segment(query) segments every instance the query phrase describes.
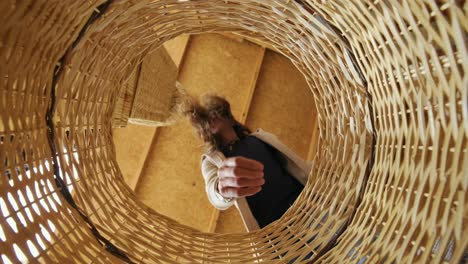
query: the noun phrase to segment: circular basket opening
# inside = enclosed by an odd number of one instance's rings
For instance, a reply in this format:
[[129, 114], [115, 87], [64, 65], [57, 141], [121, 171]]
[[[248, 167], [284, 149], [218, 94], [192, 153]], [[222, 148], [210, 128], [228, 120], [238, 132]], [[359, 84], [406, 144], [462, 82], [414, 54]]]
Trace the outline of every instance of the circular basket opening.
[[[287, 58], [274, 51], [237, 36], [225, 34], [198, 34], [176, 38], [152, 53], [147, 54], [134, 73], [137, 77], [131, 77], [120, 93], [113, 115], [114, 139], [117, 160], [125, 180], [135, 192], [138, 199], [157, 211], [182, 223], [202, 231], [220, 233], [252, 231], [276, 219], [290, 207], [305, 184], [318, 143], [318, 121], [314, 99], [305, 78]], [[224, 156], [247, 156], [268, 163], [265, 173], [266, 182], [259, 195], [224, 205], [209, 189], [215, 185], [206, 171], [203, 176], [202, 154], [209, 152], [205, 143], [190, 123], [189, 118], [198, 112], [186, 108], [189, 116], [179, 115], [177, 109], [183, 107], [184, 100], [194, 99], [205, 108], [204, 95], [223, 96], [229, 104], [230, 111], [235, 119], [251, 131], [250, 136], [239, 142], [241, 147], [222, 151]], [[203, 115], [198, 115], [198, 124], [204, 122]], [[157, 82], [163, 78], [172, 79], [172, 82]], [[244, 141], [250, 142], [249, 152], [245, 148]], [[132, 101], [131, 107], [125, 108], [126, 101]], [[255, 138], [272, 146], [259, 144]], [[253, 151], [251, 143], [258, 147], [258, 151]], [[122, 119], [124, 127], [118, 128]], [[254, 221], [249, 212], [256, 216]], [[220, 104], [220, 100], [210, 102]], [[202, 131], [209, 137], [208, 131]]]

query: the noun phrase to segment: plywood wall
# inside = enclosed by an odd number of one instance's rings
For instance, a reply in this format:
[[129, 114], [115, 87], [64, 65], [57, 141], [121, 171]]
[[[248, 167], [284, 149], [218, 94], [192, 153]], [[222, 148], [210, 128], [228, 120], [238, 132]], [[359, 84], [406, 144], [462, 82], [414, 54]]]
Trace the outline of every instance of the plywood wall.
[[115, 143], [117, 160], [125, 181], [131, 189], [134, 189], [137, 184], [140, 175], [149, 150], [152, 144], [154, 135], [157, 128], [155, 127], [141, 126], [139, 125], [127, 124], [127, 126], [122, 128], [113, 128], [113, 138]]
[[265, 54], [263, 62], [252, 101], [246, 124], [250, 127], [254, 129], [258, 127], [273, 133], [289, 147], [304, 159], [307, 159], [312, 132], [316, 116], [314, 102], [313, 98], [304, 77], [287, 58], [278, 53], [268, 50]]

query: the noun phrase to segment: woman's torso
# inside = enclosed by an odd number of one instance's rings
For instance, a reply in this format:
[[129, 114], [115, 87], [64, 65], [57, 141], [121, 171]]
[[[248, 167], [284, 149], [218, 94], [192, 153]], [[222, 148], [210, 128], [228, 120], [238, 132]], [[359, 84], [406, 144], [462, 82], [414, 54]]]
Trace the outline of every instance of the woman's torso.
[[256, 137], [251, 135], [247, 135], [230, 144], [223, 147], [221, 150], [226, 157], [241, 156], [259, 161], [264, 165], [264, 174], [265, 182], [262, 186], [262, 190], [254, 195], [245, 197], [253, 214], [261, 228], [281, 217], [295, 200], [302, 190], [303, 186], [299, 181], [289, 174], [278, 159], [275, 148]]

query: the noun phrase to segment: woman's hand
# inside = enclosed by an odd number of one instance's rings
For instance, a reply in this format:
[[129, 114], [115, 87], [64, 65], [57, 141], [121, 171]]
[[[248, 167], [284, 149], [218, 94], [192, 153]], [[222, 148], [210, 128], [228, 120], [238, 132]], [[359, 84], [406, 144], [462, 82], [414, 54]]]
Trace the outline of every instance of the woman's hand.
[[262, 163], [258, 161], [240, 156], [236, 156], [225, 159], [222, 165], [218, 170], [219, 183], [218, 184], [218, 190], [221, 195], [225, 197], [232, 197], [236, 198], [241, 197], [254, 195], [261, 190], [261, 186], [265, 183], [263, 171], [264, 167]]

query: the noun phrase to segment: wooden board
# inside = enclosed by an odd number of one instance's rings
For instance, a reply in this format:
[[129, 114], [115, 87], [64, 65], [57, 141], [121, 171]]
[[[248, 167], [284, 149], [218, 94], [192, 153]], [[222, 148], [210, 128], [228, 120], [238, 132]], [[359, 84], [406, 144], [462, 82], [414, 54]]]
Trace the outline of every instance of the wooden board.
[[154, 127], [129, 124], [123, 128], [115, 128], [113, 131], [113, 138], [115, 143], [116, 153], [116, 158], [126, 183], [130, 186], [131, 189], [135, 189], [141, 172], [153, 140], [157, 128]]
[[265, 55], [255, 91], [246, 123], [251, 129], [261, 128], [274, 134], [301, 157], [306, 160], [316, 116], [316, 111], [314, 105], [314, 99], [303, 76], [287, 58], [271, 50], [267, 50]]

